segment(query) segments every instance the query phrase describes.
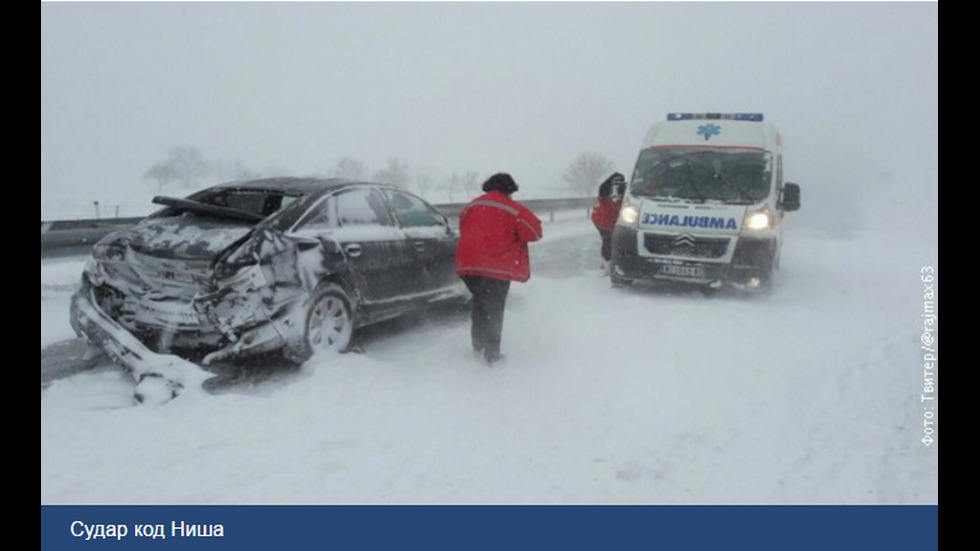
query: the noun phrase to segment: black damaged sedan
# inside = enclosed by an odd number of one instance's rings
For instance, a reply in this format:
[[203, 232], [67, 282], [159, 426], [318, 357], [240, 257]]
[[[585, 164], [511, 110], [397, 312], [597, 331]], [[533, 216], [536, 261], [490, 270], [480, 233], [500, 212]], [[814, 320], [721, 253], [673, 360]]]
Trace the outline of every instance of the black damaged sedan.
[[71, 323], [76, 332], [126, 366], [140, 362], [148, 352], [199, 358], [204, 365], [218, 360], [279, 351], [293, 361], [302, 362], [321, 350], [344, 351], [355, 329], [444, 301], [465, 299], [468, 295], [452, 268], [458, 236], [442, 213], [416, 195], [389, 185], [335, 179], [281, 178], [222, 184], [182, 198], [156, 197], [153, 202], [164, 207], [132, 228], [111, 234], [97, 243], [72, 302]]

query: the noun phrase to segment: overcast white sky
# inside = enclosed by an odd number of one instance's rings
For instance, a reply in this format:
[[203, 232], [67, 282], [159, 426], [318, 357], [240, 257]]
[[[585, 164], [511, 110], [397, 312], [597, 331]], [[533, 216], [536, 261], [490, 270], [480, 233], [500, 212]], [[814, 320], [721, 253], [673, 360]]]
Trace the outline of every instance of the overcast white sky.
[[560, 172], [581, 152], [594, 151], [609, 157], [620, 171], [628, 174], [646, 128], [669, 111], [757, 111], [779, 125], [787, 142], [787, 177], [809, 186], [842, 186], [842, 180], [900, 173], [938, 189], [938, 3], [391, 3], [41, 3], [41, 199], [73, 193], [110, 194], [152, 186], [142, 175], [174, 146], [196, 147], [209, 159], [241, 162], [255, 171], [301, 174], [326, 173], [340, 156], [358, 157], [373, 170], [397, 156], [413, 169], [428, 168], [443, 174], [461, 170], [513, 172], [525, 197], [547, 196], [561, 185]]

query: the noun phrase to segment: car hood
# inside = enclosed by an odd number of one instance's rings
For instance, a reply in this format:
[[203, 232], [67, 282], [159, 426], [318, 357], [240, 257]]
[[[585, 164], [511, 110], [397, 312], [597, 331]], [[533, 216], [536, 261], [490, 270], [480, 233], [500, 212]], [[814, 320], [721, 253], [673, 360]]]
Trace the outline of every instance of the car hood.
[[190, 260], [210, 260], [226, 249], [245, 237], [251, 231], [252, 226], [223, 220], [215, 221], [189, 216], [180, 216], [168, 218], [146, 219], [130, 231], [126, 237], [127, 244], [133, 251], [154, 257]]

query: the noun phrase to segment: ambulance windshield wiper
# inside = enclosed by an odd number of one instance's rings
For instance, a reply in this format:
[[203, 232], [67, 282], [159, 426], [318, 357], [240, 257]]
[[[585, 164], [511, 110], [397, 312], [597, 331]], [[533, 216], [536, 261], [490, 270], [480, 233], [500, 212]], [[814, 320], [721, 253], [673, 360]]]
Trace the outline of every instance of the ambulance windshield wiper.
[[684, 160], [684, 165], [689, 177], [687, 181], [690, 187], [697, 196], [697, 200], [702, 203], [707, 202], [707, 198], [696, 183], [696, 179], [691, 161], [687, 160]]
[[738, 203], [752, 204], [756, 201], [742, 188], [727, 178], [718, 173], [714, 173], [714, 177], [727, 188], [733, 191], [739, 198]]

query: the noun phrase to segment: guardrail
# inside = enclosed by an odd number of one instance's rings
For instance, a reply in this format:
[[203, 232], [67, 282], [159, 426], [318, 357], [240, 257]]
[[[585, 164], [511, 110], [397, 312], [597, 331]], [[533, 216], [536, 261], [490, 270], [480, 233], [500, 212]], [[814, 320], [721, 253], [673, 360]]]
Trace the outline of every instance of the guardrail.
[[133, 226], [140, 221], [142, 217], [131, 218], [89, 219], [41, 222], [41, 249], [65, 247], [90, 246], [109, 233], [113, 231]]
[[[84, 254], [100, 239], [111, 232], [133, 226], [140, 221], [142, 217], [133, 218], [109, 218], [54, 221], [41, 221], [41, 257], [73, 254]], [[534, 199], [519, 201], [541, 217], [553, 218], [556, 212], [580, 209], [588, 210], [595, 200], [591, 198], [565, 198], [563, 199]], [[435, 204], [434, 206], [451, 219], [457, 217], [466, 203]]]

